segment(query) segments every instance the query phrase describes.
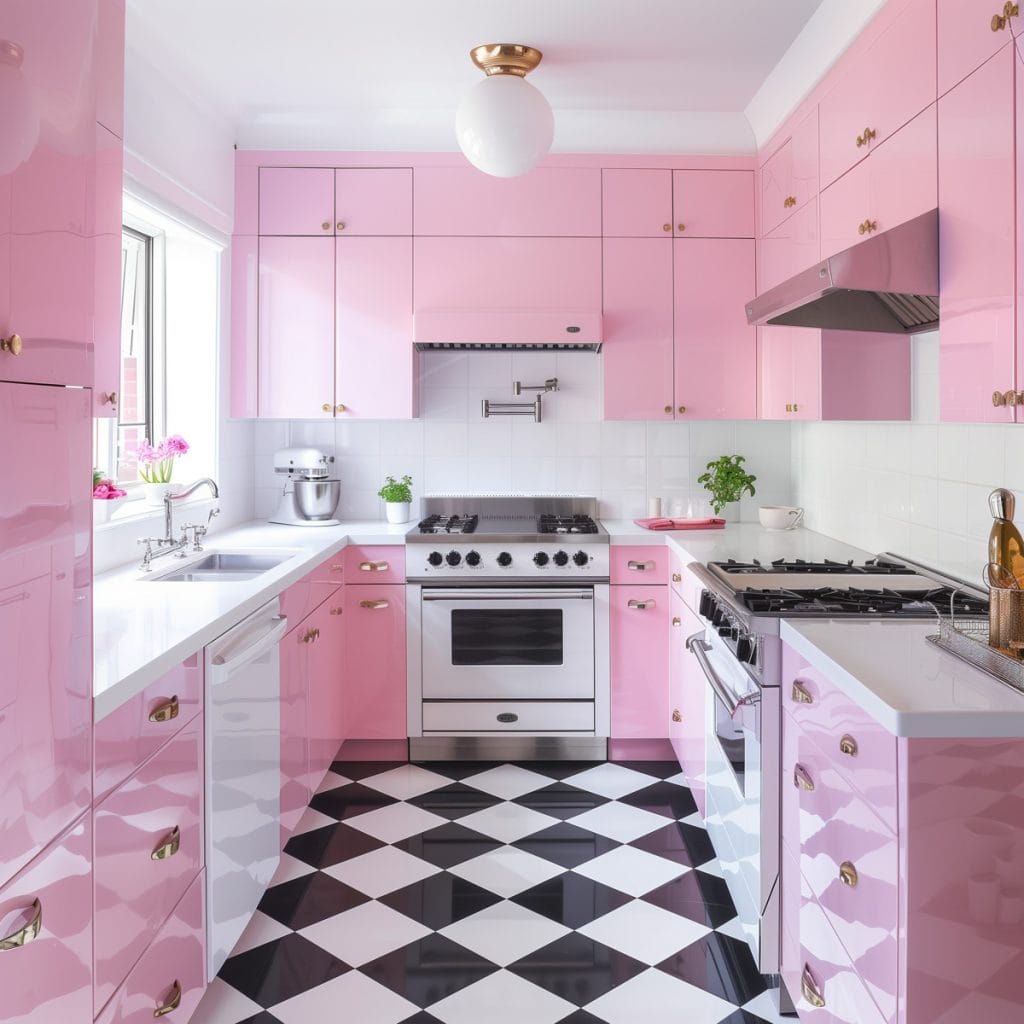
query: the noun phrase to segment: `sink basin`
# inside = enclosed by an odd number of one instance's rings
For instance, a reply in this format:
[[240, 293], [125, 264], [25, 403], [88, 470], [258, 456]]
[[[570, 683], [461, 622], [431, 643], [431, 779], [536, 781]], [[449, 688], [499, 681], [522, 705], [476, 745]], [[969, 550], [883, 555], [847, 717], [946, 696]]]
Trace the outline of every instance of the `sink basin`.
[[292, 556], [292, 552], [263, 552], [214, 552], [186, 565], [149, 578], [154, 582], [229, 582], [250, 580], [274, 568]]

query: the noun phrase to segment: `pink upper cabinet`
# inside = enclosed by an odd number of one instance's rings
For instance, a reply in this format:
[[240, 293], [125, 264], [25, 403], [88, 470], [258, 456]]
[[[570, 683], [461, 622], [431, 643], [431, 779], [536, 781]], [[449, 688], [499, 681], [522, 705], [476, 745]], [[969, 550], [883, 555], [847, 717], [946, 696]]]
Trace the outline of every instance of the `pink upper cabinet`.
[[509, 179], [488, 176], [471, 167], [418, 167], [415, 172], [415, 231], [416, 235], [531, 236], [597, 236], [601, 234], [601, 172], [596, 168], [537, 168], [522, 176]]
[[819, 199], [813, 198], [794, 214], [758, 240], [758, 291], [765, 291], [814, 265], [820, 258], [821, 247], [818, 221]]
[[768, 233], [818, 193], [818, 114], [816, 109], [795, 127], [791, 136], [763, 166], [760, 173], [761, 193], [761, 233]]
[[671, 237], [673, 232], [672, 217], [672, 172], [667, 169], [606, 169], [602, 171], [602, 211], [603, 233], [606, 237]]
[[101, 125], [97, 125], [96, 179], [94, 192], [95, 210], [93, 229], [94, 280], [95, 284], [94, 333], [94, 416], [116, 416], [120, 386], [121, 314], [123, 145], [120, 138]]
[[262, 167], [259, 174], [259, 234], [264, 235], [333, 235], [335, 231], [335, 171], [327, 168]]
[[96, 44], [96, 66], [97, 78], [96, 121], [118, 138], [123, 138], [124, 116], [125, 0], [98, 0], [99, 4]]
[[759, 419], [816, 420], [821, 416], [820, 394], [821, 338], [822, 332], [813, 329], [784, 327], [765, 327], [760, 329], [758, 341], [759, 395]]
[[340, 235], [408, 235], [412, 233], [412, 170], [408, 168], [340, 168], [335, 171], [335, 232]]
[[753, 419], [756, 415], [756, 330], [746, 323], [745, 304], [755, 294], [754, 241], [741, 239], [677, 239], [674, 244], [675, 312], [675, 399], [677, 416], [692, 419]]
[[604, 418], [647, 420], [673, 417], [673, 284], [671, 239], [627, 238], [606, 238], [604, 242], [603, 272], [604, 276]]
[[238, 418], [249, 418], [257, 416], [258, 374], [259, 290], [258, 285], [260, 239], [254, 235], [233, 235], [231, 245], [231, 337], [230, 372], [231, 416]]
[[412, 238], [338, 238], [336, 244], [336, 298], [335, 321], [336, 345], [336, 412], [341, 415], [375, 419], [409, 418], [415, 415], [415, 355], [412, 342]]
[[673, 175], [673, 227], [675, 236], [705, 238], [753, 238], [755, 234], [754, 211], [754, 172], [743, 170], [674, 170]]
[[1010, 208], [1015, 192], [1014, 47], [1006, 47], [938, 101], [938, 177], [940, 252], [940, 304], [942, 312], [940, 347], [940, 411], [945, 422], [1013, 421], [1013, 406], [993, 406], [992, 394], [1015, 389], [1015, 223]]
[[610, 620], [611, 734], [613, 738], [664, 739], [669, 735], [668, 684], [669, 666], [668, 628], [669, 616], [669, 588], [664, 585], [612, 586], [610, 596]]
[[1002, 15], [1003, 3], [966, 3], [962, 0], [937, 0], [937, 60], [938, 94], [943, 95], [984, 63], [1009, 41], [1010, 37], [1021, 30], [1021, 18], [1019, 14], [999, 22], [993, 31], [993, 19]]

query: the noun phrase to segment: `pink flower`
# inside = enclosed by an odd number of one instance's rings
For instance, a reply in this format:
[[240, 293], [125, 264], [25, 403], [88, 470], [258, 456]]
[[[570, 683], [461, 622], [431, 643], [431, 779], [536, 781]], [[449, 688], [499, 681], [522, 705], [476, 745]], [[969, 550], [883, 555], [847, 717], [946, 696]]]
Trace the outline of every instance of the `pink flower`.
[[189, 450], [189, 445], [181, 435], [172, 435], [167, 438], [163, 445], [166, 450], [168, 455], [172, 457], [186, 454]]
[[93, 492], [93, 498], [97, 500], [111, 500], [126, 496], [127, 491], [119, 488], [110, 480], [104, 480], [95, 486]]
[[151, 445], [148, 439], [145, 439], [135, 447], [135, 453], [140, 463], [151, 463], [159, 460], [157, 453]]

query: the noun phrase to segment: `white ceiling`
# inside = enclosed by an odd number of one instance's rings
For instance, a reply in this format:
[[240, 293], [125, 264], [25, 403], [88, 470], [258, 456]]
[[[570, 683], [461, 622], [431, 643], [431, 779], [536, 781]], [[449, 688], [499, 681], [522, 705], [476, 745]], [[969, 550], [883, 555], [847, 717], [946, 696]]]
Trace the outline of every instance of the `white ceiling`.
[[[554, 150], [565, 152], [751, 152], [787, 111], [774, 112], [781, 103], [795, 103], [813, 82], [795, 84], [808, 60], [789, 70], [783, 58], [806, 27], [803, 44], [792, 47], [794, 55], [825, 54], [829, 64], [839, 50], [808, 44], [807, 34], [831, 26], [831, 8], [844, 10], [842, 46], [881, 0], [751, 0], [733, 5], [716, 0], [263, 0], [128, 0], [128, 44], [202, 104], [219, 110], [233, 125], [241, 148], [322, 148], [364, 150], [455, 150], [454, 112], [461, 97], [481, 76], [468, 59], [468, 50], [483, 42], [523, 42], [544, 50], [544, 61], [530, 79], [549, 99], [557, 117]], [[777, 64], [768, 99], [758, 93]], [[745, 112], [752, 102], [758, 116], [753, 128]]]

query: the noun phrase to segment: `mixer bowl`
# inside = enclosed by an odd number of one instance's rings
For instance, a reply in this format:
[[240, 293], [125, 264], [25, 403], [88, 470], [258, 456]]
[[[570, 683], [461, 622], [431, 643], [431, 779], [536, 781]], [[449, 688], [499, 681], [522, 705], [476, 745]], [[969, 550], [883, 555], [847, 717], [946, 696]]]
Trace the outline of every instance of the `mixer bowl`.
[[332, 519], [340, 498], [340, 481], [336, 480], [293, 480], [296, 506], [303, 517], [311, 521]]

